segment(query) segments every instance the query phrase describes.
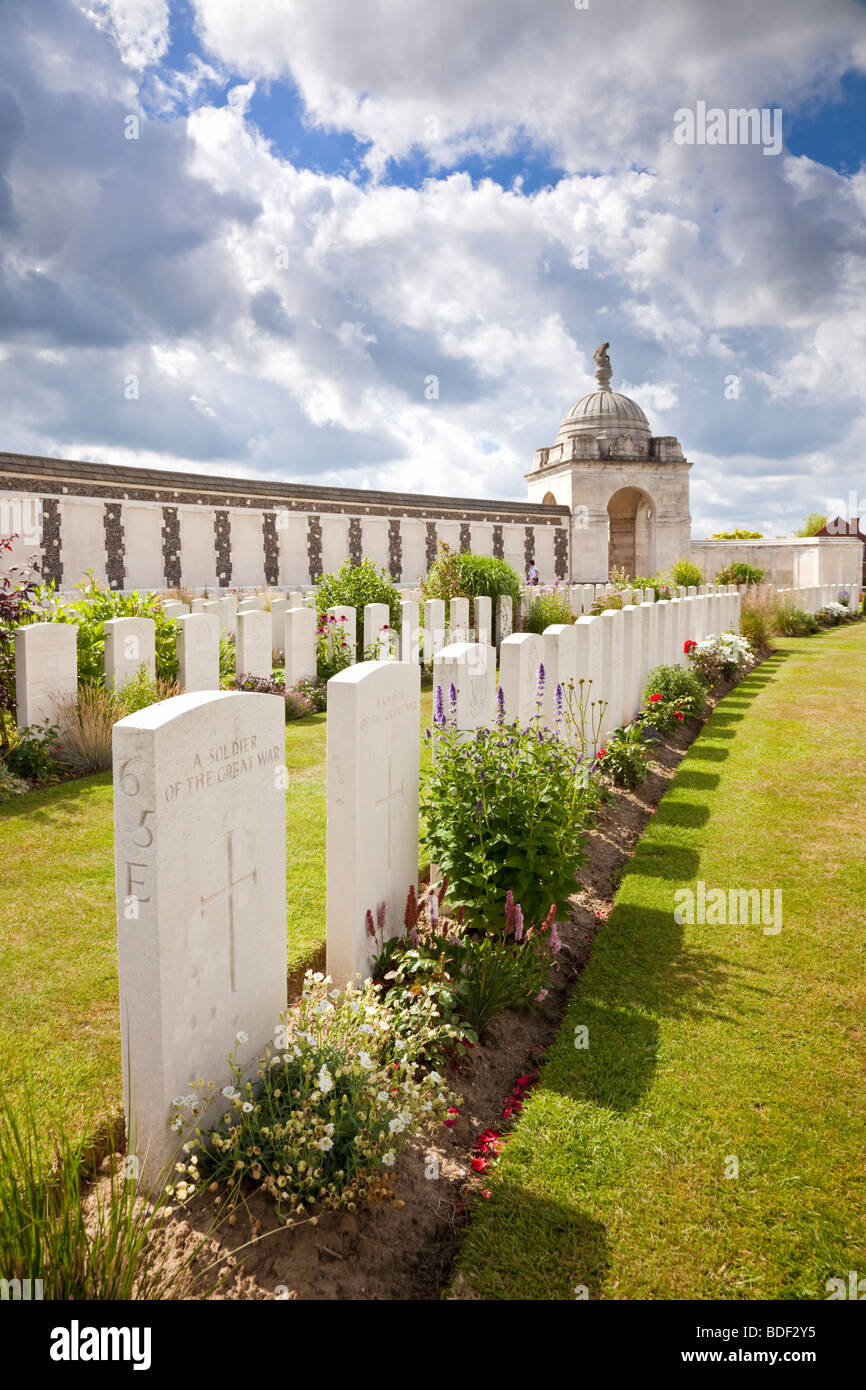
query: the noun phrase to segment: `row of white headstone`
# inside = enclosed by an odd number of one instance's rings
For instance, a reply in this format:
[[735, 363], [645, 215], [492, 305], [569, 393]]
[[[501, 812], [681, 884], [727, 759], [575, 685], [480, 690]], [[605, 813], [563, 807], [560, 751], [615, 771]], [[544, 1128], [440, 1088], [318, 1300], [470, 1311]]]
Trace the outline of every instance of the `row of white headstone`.
[[[815, 614], [831, 602], [839, 602], [845, 590], [837, 584], [833, 585], [802, 586], [777, 589], [775, 593], [779, 600], [805, 612]], [[858, 595], [853, 596], [855, 602], [851, 603], [852, 595], [848, 593], [849, 605], [854, 609]]]

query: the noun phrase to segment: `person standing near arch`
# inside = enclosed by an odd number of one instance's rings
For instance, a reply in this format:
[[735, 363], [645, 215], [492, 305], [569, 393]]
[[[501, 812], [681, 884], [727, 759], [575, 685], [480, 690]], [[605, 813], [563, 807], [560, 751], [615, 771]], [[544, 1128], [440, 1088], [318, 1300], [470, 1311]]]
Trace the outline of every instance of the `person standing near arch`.
[[534, 561], [532, 561], [529, 566], [528, 573], [528, 581], [531, 586], [539, 585], [539, 573]]

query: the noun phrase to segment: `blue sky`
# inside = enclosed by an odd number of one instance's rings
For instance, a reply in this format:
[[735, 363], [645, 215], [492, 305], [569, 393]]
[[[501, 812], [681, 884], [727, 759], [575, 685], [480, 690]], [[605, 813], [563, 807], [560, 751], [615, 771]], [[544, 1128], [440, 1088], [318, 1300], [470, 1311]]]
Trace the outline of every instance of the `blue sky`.
[[[220, 473], [519, 498], [535, 447], [552, 442], [563, 412], [592, 385], [592, 347], [609, 338], [616, 387], [639, 400], [657, 433], [677, 434], [691, 460], [694, 534], [745, 523], [776, 535], [866, 489], [861, 461], [866, 381], [863, 328], [866, 92], [866, 9], [853, 0], [732, 2], [723, 7], [608, 0], [579, 13], [562, 0], [417, 3], [270, 0], [254, 7], [237, 0], [46, 0], [38, 6], [6, 0], [0, 74], [0, 378], [6, 449]], [[781, 107], [785, 148], [769, 158], [757, 147], [679, 147], [672, 137], [675, 110], [696, 105]], [[139, 117], [139, 139], [122, 138], [129, 114]], [[132, 376], [140, 389], [131, 403], [121, 385]]]

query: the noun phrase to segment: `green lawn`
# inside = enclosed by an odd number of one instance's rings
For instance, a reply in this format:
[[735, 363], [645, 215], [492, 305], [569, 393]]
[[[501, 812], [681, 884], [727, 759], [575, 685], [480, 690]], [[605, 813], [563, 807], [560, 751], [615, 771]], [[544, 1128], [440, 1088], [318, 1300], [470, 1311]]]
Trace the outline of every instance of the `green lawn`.
[[[473, 1214], [455, 1280], [489, 1299], [573, 1299], [581, 1285], [592, 1299], [825, 1299], [825, 1280], [866, 1268], [866, 1174], [863, 1167], [866, 1055], [866, 855], [866, 625], [781, 641], [778, 652], [723, 700], [687, 754], [626, 870], [611, 915], [600, 933], [536, 1088], [497, 1167], [484, 1178], [491, 1195]], [[676, 925], [673, 893], [700, 880], [710, 888], [781, 888], [783, 929], [766, 935], [760, 925]], [[576, 1026], [589, 1027], [589, 1049], [575, 1049]]]
[[[115, 919], [111, 774], [105, 773], [33, 792], [0, 804], [0, 939], [4, 944], [0, 960], [0, 1078], [13, 1099], [27, 1083], [38, 1105], [58, 1110], [74, 1130], [97, 1132], [120, 1113], [121, 1089]], [[326, 717], [323, 713], [286, 725], [287, 805], [287, 930], [289, 971], [297, 974], [323, 950], [325, 935], [325, 791]], [[422, 691], [422, 727], [430, 721], [431, 693]]]

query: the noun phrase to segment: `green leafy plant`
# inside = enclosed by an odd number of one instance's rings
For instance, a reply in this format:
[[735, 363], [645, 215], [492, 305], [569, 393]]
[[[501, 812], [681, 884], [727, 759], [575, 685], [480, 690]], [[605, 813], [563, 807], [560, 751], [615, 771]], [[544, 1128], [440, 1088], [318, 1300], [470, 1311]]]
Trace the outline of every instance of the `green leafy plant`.
[[551, 624], [572, 624], [576, 621], [570, 605], [567, 590], [552, 589], [532, 596], [521, 624], [521, 631], [540, 634]]
[[[37, 620], [40, 615], [37, 604], [43, 591], [38, 582], [39, 567], [35, 559], [25, 566], [10, 566], [0, 582], [0, 750], [8, 749], [10, 731], [14, 729], [17, 706], [14, 643], [15, 628]], [[0, 559], [12, 551], [15, 536], [0, 538]]]
[[751, 648], [747, 639], [731, 632], [703, 638], [700, 642], [686, 641], [686, 652], [691, 668], [708, 688], [721, 681], [727, 681], [740, 677], [752, 658]]
[[623, 598], [621, 593], [603, 595], [598, 598], [591, 604], [589, 612], [591, 616], [598, 616], [606, 610], [621, 610], [623, 607]]
[[470, 926], [496, 931], [501, 930], [507, 891], [522, 904], [529, 925], [543, 921], [552, 902], [564, 902], [574, 890], [574, 874], [585, 858], [582, 842], [586, 823], [586, 797], [579, 777], [580, 755], [553, 730], [542, 728], [540, 710], [529, 729], [506, 723], [501, 689], [497, 698], [498, 712], [495, 724], [468, 737], [455, 728], [456, 692], [449, 690], [450, 719], [445, 714], [445, 693], [439, 685], [434, 691], [433, 764], [423, 784], [426, 851], [448, 877], [450, 902], [464, 909]]
[[715, 582], [719, 584], [752, 585], [760, 584], [764, 578], [765, 571], [743, 562], [733, 562], [724, 567], [718, 572]]
[[646, 722], [663, 733], [671, 732], [688, 717], [699, 718], [706, 704], [707, 687], [692, 671], [675, 666], [661, 665], [649, 672], [643, 699], [646, 712]]
[[597, 762], [600, 772], [618, 786], [624, 788], [636, 788], [644, 782], [648, 774], [649, 744], [658, 741], [644, 728], [644, 717], [639, 715], [631, 724], [612, 731], [604, 746], [598, 750]]
[[805, 518], [801, 528], [795, 531], [794, 535], [800, 537], [810, 537], [815, 535], [827, 525], [829, 517], [825, 514], [816, 512], [810, 514]]
[[[359, 1201], [386, 1196], [398, 1155], [409, 1139], [432, 1131], [445, 1117], [450, 1098], [440, 1075], [419, 1073], [417, 1057], [427, 1044], [425, 1016], [416, 1017], [417, 1028], [410, 1037], [394, 1035], [394, 1015], [370, 981], [361, 989], [329, 989], [331, 978], [307, 972], [299, 1007], [277, 1031], [259, 1064], [257, 1084], [244, 1080], [234, 1054], [229, 1058], [236, 1084], [217, 1092], [213, 1083], [199, 1084], [189, 1096], [178, 1098], [172, 1127], [179, 1132], [195, 1121], [195, 1137], [168, 1193], [183, 1205], [207, 1185], [218, 1184], [227, 1208], [241, 1201], [250, 1187], [271, 1197], [278, 1218], [289, 1222], [306, 1214], [309, 1207], [354, 1209]], [[236, 1043], [246, 1042], [246, 1034], [238, 1033]], [[209, 1110], [211, 1129], [204, 1128]]]
[[316, 652], [318, 681], [324, 682], [353, 664], [353, 655], [344, 624], [338, 622], [334, 616], [326, 619], [319, 626], [317, 632]]
[[763, 533], [745, 529], [736, 529], [732, 531], [724, 531], [712, 534], [708, 539], [715, 540], [734, 540], [757, 539], [763, 538]]
[[370, 559], [366, 558], [356, 565], [350, 560], [344, 561], [338, 571], [321, 575], [316, 585], [316, 604], [320, 622], [324, 619], [327, 609], [342, 604], [355, 607], [359, 625], [363, 618], [363, 610], [366, 605], [374, 603], [386, 603], [389, 607], [391, 627], [399, 632], [401, 595], [386, 571], [378, 567]]
[[4, 801], [23, 794], [30, 790], [29, 784], [23, 779], [10, 771], [4, 762], [0, 762], [0, 804]]
[[671, 582], [676, 587], [699, 587], [704, 583], [703, 572], [701, 567], [686, 559], [682, 558], [674, 563], [671, 568]]
[[220, 629], [219, 638], [219, 650], [218, 654], [219, 666], [219, 677], [221, 682], [230, 680], [235, 676], [236, 660], [236, 650], [235, 637]]
[[6, 768], [18, 777], [42, 783], [55, 781], [63, 774], [58, 752], [59, 729], [57, 725], [46, 725], [36, 727], [23, 727], [18, 730], [17, 739], [5, 757]]
[[172, 680], [177, 677], [179, 668], [176, 650], [176, 622], [164, 614], [161, 597], [153, 592], [122, 594], [102, 588], [91, 569], [77, 587], [83, 597], [59, 606], [53, 616], [55, 621], [77, 623], [78, 684], [104, 681], [104, 623], [111, 619], [141, 615], [155, 622], [155, 666], [157, 679]]
[[424, 599], [441, 599], [447, 601], [453, 598], [470, 597], [465, 587], [461, 563], [461, 555], [446, 542], [440, 540], [438, 544], [437, 557], [431, 566], [422, 587]]
[[771, 649], [776, 609], [775, 604], [759, 603], [743, 601], [740, 618], [740, 632], [749, 642], [751, 648], [756, 654]]
[[276, 678], [276, 674], [270, 678], [264, 677], [244, 676], [234, 681], [233, 688], [252, 692], [279, 695], [285, 700], [285, 723], [317, 713], [318, 705], [300, 687], [287, 689], [284, 683]]
[[776, 609], [772, 622], [773, 630], [780, 635], [799, 637], [813, 634], [819, 631], [820, 626], [813, 615], [789, 603], [783, 603]]
[[60, 749], [63, 762], [78, 776], [109, 770], [112, 765], [112, 731], [115, 723], [127, 715], [180, 693], [176, 682], [156, 680], [143, 668], [116, 693], [97, 681], [88, 681], [78, 687], [77, 692], [61, 703], [59, 714], [61, 732]]

